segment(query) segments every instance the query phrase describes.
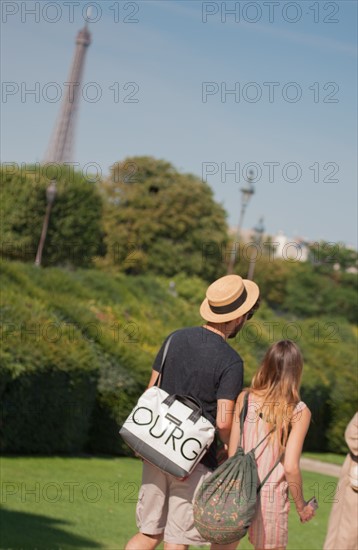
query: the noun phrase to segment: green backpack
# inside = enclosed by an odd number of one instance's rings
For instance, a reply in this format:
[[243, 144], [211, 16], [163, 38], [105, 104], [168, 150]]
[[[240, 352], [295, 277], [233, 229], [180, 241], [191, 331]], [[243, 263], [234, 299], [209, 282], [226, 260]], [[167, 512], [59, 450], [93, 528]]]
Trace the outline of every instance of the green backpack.
[[243, 408], [240, 415], [240, 443], [235, 454], [218, 467], [203, 483], [198, 490], [194, 503], [194, 517], [195, 525], [201, 536], [208, 542], [226, 545], [239, 540], [244, 537], [254, 517], [260, 490], [280, 461], [281, 456], [261, 483], [259, 481], [257, 467], [254, 453], [257, 448], [275, 428], [270, 431], [252, 450], [245, 454], [242, 445], [243, 429], [248, 407], [248, 393], [246, 391]]

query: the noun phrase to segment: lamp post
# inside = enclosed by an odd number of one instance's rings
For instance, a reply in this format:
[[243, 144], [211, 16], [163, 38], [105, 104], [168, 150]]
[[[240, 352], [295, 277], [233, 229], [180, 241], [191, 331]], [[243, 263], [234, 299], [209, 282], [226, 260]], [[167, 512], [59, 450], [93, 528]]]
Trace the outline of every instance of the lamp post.
[[50, 215], [51, 209], [55, 199], [57, 190], [56, 189], [56, 180], [52, 180], [50, 184], [46, 190], [46, 194], [47, 204], [42, 230], [38, 247], [35, 260], [35, 266], [41, 266], [42, 256], [43, 249], [47, 233]]
[[[254, 228], [254, 243], [260, 245], [261, 245], [262, 239], [263, 234], [265, 229], [264, 226], [263, 221], [263, 217], [261, 217], [258, 223]], [[247, 277], [247, 279], [252, 280], [253, 278], [255, 267], [256, 262], [257, 258], [257, 253], [253, 258], [251, 254], [248, 272]]]
[[236, 260], [237, 255], [236, 244], [240, 242], [243, 220], [246, 208], [252, 195], [253, 195], [255, 191], [253, 183], [253, 171], [251, 170], [249, 174], [246, 186], [241, 188], [240, 190], [242, 194], [241, 197], [241, 207], [239, 220], [237, 230], [236, 238], [234, 244], [235, 245], [231, 255], [230, 256], [227, 273], [229, 274], [233, 273], [234, 267]]

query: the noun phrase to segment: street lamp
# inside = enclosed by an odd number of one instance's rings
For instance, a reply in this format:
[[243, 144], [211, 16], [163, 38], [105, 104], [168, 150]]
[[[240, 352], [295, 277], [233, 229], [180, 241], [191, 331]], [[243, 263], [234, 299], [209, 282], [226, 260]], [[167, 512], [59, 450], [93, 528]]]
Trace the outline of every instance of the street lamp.
[[[263, 222], [263, 217], [261, 217], [258, 223], [254, 228], [254, 243], [259, 245], [260, 246], [262, 241], [262, 237], [265, 230]], [[253, 257], [254, 252], [251, 256], [249, 266], [248, 272], [247, 279], [252, 280], [253, 278], [255, 267], [256, 262], [257, 258], [257, 254]]]
[[253, 195], [255, 191], [253, 183], [253, 178], [254, 174], [252, 170], [250, 170], [247, 182], [247, 186], [240, 189], [241, 193], [241, 208], [236, 238], [234, 242], [234, 248], [230, 257], [227, 273], [229, 274], [233, 273], [234, 267], [236, 260], [237, 255], [236, 244], [240, 242], [243, 220], [246, 208], [252, 195]]
[[52, 180], [50, 184], [46, 190], [46, 194], [47, 204], [42, 230], [38, 247], [35, 260], [35, 266], [41, 266], [42, 256], [43, 249], [47, 233], [51, 209], [55, 199], [57, 190], [56, 187], [56, 180]]

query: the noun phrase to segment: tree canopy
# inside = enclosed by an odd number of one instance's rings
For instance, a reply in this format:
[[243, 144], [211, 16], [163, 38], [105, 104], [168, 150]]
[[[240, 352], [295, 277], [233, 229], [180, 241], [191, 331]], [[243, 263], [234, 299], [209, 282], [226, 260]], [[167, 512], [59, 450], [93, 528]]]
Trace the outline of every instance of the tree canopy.
[[[113, 166], [110, 176], [103, 184], [105, 203], [105, 223], [107, 254], [106, 262], [115, 265], [127, 273], [135, 273], [150, 272], [170, 276], [181, 272], [211, 280], [225, 273], [225, 266], [220, 260], [219, 250], [227, 241], [226, 213], [222, 206], [215, 202], [211, 188], [194, 175], [180, 173], [168, 162], [148, 157], [133, 157]], [[206, 253], [210, 247], [215, 253]]]
[[291, 262], [280, 259], [271, 260], [267, 257], [262, 257], [256, 264], [254, 280], [259, 284], [261, 294], [271, 308], [275, 311], [291, 315], [300, 319], [323, 316], [341, 317], [354, 324], [358, 321], [357, 312], [357, 279], [356, 274], [332, 270], [321, 270], [315, 265], [310, 262]]

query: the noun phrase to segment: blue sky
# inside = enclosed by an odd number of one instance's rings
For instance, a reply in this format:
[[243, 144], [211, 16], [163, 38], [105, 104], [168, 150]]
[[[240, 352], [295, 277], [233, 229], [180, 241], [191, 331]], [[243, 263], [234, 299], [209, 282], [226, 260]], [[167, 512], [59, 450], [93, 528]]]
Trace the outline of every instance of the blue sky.
[[[357, 247], [357, 5], [356, 1], [238, 2], [202, 2], [198, 0], [144, 0], [133, 2], [2, 2], [2, 162], [29, 163], [43, 159], [60, 107], [60, 101], [50, 101], [45, 92], [56, 92], [48, 84], [54, 81], [62, 94], [72, 59], [76, 34], [83, 25], [87, 6], [92, 5], [90, 29], [93, 38], [87, 54], [84, 78], [84, 98], [80, 105], [76, 139], [76, 161], [82, 166], [96, 162], [105, 176], [113, 162], [135, 155], [151, 155], [171, 161], [180, 171], [193, 173], [206, 180], [227, 212], [229, 225], [236, 226], [239, 216], [241, 188], [250, 167], [256, 174], [255, 192], [245, 214], [244, 227], [250, 229], [263, 217], [266, 231], [274, 236], [281, 229], [291, 238], [299, 236], [312, 240], [342, 241]], [[25, 92], [37, 86], [38, 97]]]

